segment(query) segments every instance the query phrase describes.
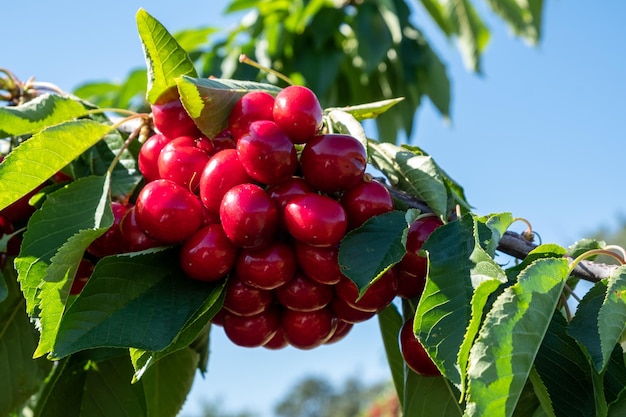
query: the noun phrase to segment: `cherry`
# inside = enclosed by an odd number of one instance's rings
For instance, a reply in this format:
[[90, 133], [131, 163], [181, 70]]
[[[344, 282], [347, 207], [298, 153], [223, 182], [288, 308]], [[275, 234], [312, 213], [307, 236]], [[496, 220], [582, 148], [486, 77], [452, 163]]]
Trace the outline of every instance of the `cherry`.
[[249, 316], [261, 313], [267, 309], [272, 303], [274, 299], [274, 295], [272, 291], [256, 288], [249, 285], [244, 282], [235, 274], [231, 274], [228, 279], [227, 285], [225, 291], [225, 296], [223, 304], [223, 308], [234, 314], [242, 316]]
[[396, 274], [398, 279], [398, 284], [397, 295], [402, 298], [407, 299], [415, 298], [421, 295], [425, 287], [426, 278], [425, 274], [421, 275], [414, 275], [401, 268], [399, 264], [395, 264], [392, 268], [396, 270]]
[[329, 305], [335, 317], [343, 321], [353, 324], [366, 321], [374, 316], [377, 312], [366, 311], [360, 310], [355, 308], [349, 304], [343, 299], [335, 294]]
[[261, 183], [269, 185], [278, 184], [291, 178], [298, 166], [296, 149], [290, 140], [274, 122], [267, 120], [253, 121], [249, 126], [249, 130], [238, 139], [237, 146], [237, 154], [247, 173], [255, 180]]
[[247, 173], [238, 157], [235, 149], [225, 149], [212, 156], [201, 174], [199, 186], [200, 197], [204, 205], [210, 212], [219, 213], [220, 204], [225, 193], [230, 190], [233, 186], [244, 183], [248, 183], [254, 181]]
[[280, 241], [276, 241], [264, 248], [255, 250], [243, 249], [240, 253], [237, 259], [235, 268], [238, 276], [246, 283], [255, 287], [268, 290], [277, 288], [291, 280], [294, 276], [297, 268], [297, 262], [294, 250], [291, 245]]
[[276, 97], [273, 109], [273, 119], [276, 123], [287, 135], [294, 143], [304, 143], [314, 136], [321, 127], [322, 123], [322, 109], [318, 99], [314, 93], [306, 87], [302, 86], [288, 86], [279, 92]]
[[273, 96], [266, 92], [262, 91], [250, 91], [242, 96], [235, 104], [231, 111], [228, 123], [229, 129], [235, 141], [238, 141], [243, 135], [247, 133], [249, 127], [252, 122], [260, 120], [273, 120], [272, 114], [275, 100]]
[[335, 343], [344, 338], [350, 331], [353, 327], [354, 324], [340, 319], [336, 319], [336, 323], [335, 329], [331, 336], [323, 344], [330, 344]]
[[220, 217], [225, 233], [236, 247], [255, 249], [266, 246], [274, 240], [277, 230], [278, 216], [275, 203], [262, 188], [254, 184], [247, 183], [237, 185], [228, 190], [224, 196], [220, 205]]
[[344, 210], [340, 203], [330, 197], [313, 193], [309, 193], [292, 198], [287, 204], [284, 213], [284, 222], [290, 234], [296, 239], [315, 246], [332, 246], [340, 242], [345, 234], [347, 227], [347, 218]]
[[217, 223], [204, 226], [191, 235], [183, 244], [180, 251], [179, 259], [181, 267], [187, 276], [193, 279], [203, 281], [216, 281], [226, 276], [234, 265], [237, 255], [237, 249], [226, 236], [221, 225]]
[[40, 192], [46, 185], [45, 183], [40, 185], [22, 197], [0, 211], [0, 215], [4, 216], [14, 223], [19, 223], [27, 221], [36, 210], [36, 207], [30, 205], [30, 199]]
[[267, 191], [271, 198], [275, 200], [280, 211], [283, 212], [286, 205], [293, 197], [314, 192], [311, 187], [303, 178], [294, 176], [279, 184], [268, 187]]
[[138, 166], [141, 173], [147, 182], [153, 181], [160, 178], [158, 166], [158, 159], [161, 151], [166, 144], [171, 140], [160, 133], [156, 133], [148, 138], [141, 147], [138, 156]]
[[311, 311], [318, 310], [326, 306], [332, 300], [334, 293], [333, 288], [328, 285], [318, 283], [308, 278], [302, 273], [296, 273], [292, 280], [282, 286], [278, 287], [275, 291], [277, 299], [281, 304], [289, 309], [297, 311]]
[[273, 338], [280, 327], [281, 318], [279, 311], [276, 307], [272, 306], [258, 314], [250, 316], [242, 316], [234, 314], [226, 310], [223, 310], [222, 325], [227, 336], [234, 344], [244, 347], [258, 347], [263, 345]]
[[346, 211], [348, 219], [348, 229], [354, 229], [359, 227], [373, 216], [379, 215], [393, 210], [393, 200], [389, 191], [386, 187], [376, 180], [363, 181], [355, 187], [345, 192], [341, 197], [340, 201]]
[[198, 136], [202, 134], [184, 108], [179, 98], [165, 103], [153, 104], [152, 109], [153, 122], [156, 129], [165, 136], [171, 139], [181, 136]]
[[288, 344], [281, 329], [279, 329], [271, 339], [262, 346], [266, 348], [273, 350], [278, 350], [286, 347]]
[[414, 320], [411, 318], [404, 323], [401, 328], [399, 338], [399, 342], [402, 356], [408, 367], [418, 374], [425, 376], [438, 376], [442, 374], [432, 360], [419, 340], [415, 335], [413, 329]]
[[390, 269], [368, 286], [363, 294], [359, 298], [359, 292], [355, 283], [345, 276], [335, 287], [336, 294], [353, 307], [364, 311], [377, 312], [389, 305], [397, 293], [397, 289], [398, 283], [395, 270]]
[[120, 221], [120, 225], [121, 239], [123, 252], [135, 252], [145, 250], [151, 248], [161, 246], [160, 242], [148, 236], [138, 225], [136, 219], [136, 206], [130, 206]]
[[72, 282], [69, 293], [72, 295], [76, 295], [80, 293], [86, 284], [90, 277], [94, 269], [94, 264], [90, 261], [84, 258], [79, 262], [74, 279]]
[[281, 325], [283, 332], [285, 338], [289, 344], [299, 349], [312, 349], [322, 344], [331, 337], [337, 323], [332, 313], [328, 307], [312, 311], [296, 311], [288, 309], [284, 309], [281, 318]]
[[406, 243], [405, 247], [407, 252], [398, 264], [398, 268], [411, 275], [422, 278], [426, 276], [427, 270], [427, 258], [418, 254], [421, 250], [423, 243], [427, 240], [434, 230], [443, 225], [443, 223], [438, 217], [431, 215], [425, 215], [418, 218], [412, 222], [408, 229]]
[[322, 284], [333, 285], [338, 283], [344, 276], [340, 269], [338, 262], [338, 245], [323, 247], [313, 246], [303, 242], [295, 241], [295, 251], [298, 263], [301, 268], [309, 278]]
[[188, 238], [201, 226], [203, 219], [203, 211], [201, 202], [195, 195], [180, 185], [172, 181], [164, 179], [160, 179], [149, 183], [142, 189], [138, 195], [135, 207], [137, 223], [146, 234], [154, 239], [166, 244], [180, 243]]
[[211, 156], [217, 152], [215, 148], [214, 144], [212, 140], [206, 136], [202, 136], [198, 137], [195, 141], [195, 146], [199, 149], [200, 149], [208, 155]]
[[357, 139], [351, 136], [342, 134], [327, 134], [314, 136], [304, 147], [301, 154], [300, 163], [304, 179], [313, 187], [323, 192], [330, 193], [348, 190], [360, 184], [367, 165], [367, 157], [365, 148]]
[[222, 150], [227, 149], [236, 149], [236, 142], [233, 137], [229, 129], [224, 129], [214, 137], [210, 139], [211, 143], [213, 147], [213, 154], [215, 154]]
[[107, 231], [92, 242], [87, 249], [90, 254], [99, 258], [123, 252], [123, 238], [120, 226], [121, 220], [128, 210], [128, 207], [118, 202], [114, 201], [111, 204], [114, 220], [112, 226]]
[[200, 180], [200, 175], [209, 161], [210, 158], [208, 154], [196, 146], [196, 138], [189, 136], [182, 136], [174, 139], [165, 145], [161, 151], [158, 158], [158, 167], [159, 177], [173, 181], [194, 193], [198, 188]]

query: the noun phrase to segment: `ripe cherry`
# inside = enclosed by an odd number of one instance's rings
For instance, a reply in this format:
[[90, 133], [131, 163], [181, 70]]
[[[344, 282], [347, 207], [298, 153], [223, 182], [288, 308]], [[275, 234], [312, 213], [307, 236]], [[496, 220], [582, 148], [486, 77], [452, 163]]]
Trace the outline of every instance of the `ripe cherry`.
[[201, 174], [209, 161], [210, 157], [207, 153], [196, 146], [196, 138], [189, 136], [181, 136], [172, 140], [164, 146], [159, 155], [158, 160], [158, 170], [160, 178], [173, 181], [187, 189], [195, 193], [198, 188]]
[[280, 91], [276, 96], [273, 111], [273, 119], [276, 123], [287, 135], [294, 143], [304, 143], [314, 136], [321, 127], [322, 123], [322, 109], [318, 99], [314, 93], [306, 87], [293, 85], [295, 86], [289, 86]]
[[367, 156], [364, 146], [354, 137], [342, 134], [326, 134], [313, 137], [305, 146], [301, 154], [300, 163], [304, 179], [313, 187], [323, 192], [330, 193], [349, 190], [362, 182], [367, 163]]
[[99, 258], [123, 252], [124, 251], [123, 238], [120, 226], [121, 220], [128, 210], [128, 207], [118, 202], [113, 201], [111, 204], [114, 220], [112, 225], [106, 232], [91, 243], [87, 249], [87, 252]]
[[238, 157], [235, 149], [225, 149], [212, 156], [203, 171], [200, 178], [199, 189], [200, 197], [204, 205], [210, 212], [219, 213], [220, 204], [225, 193], [230, 190], [233, 186], [244, 183], [249, 183], [253, 181], [247, 173]]
[[47, 184], [43, 183], [19, 199], [0, 211], [0, 214], [4, 216], [16, 224], [26, 222], [36, 210], [36, 208], [30, 204], [30, 199], [39, 193]]
[[281, 325], [285, 339], [287, 340], [289, 344], [299, 349], [312, 349], [324, 343], [331, 336], [334, 329], [337, 324], [331, 311], [327, 307], [313, 311], [307, 312], [284, 309], [281, 318]]
[[354, 324], [340, 319], [336, 319], [336, 324], [335, 329], [330, 337], [323, 344], [330, 344], [335, 343], [347, 336], [347, 335], [353, 327]]
[[377, 312], [366, 311], [360, 310], [355, 308], [349, 304], [343, 299], [335, 294], [329, 305], [335, 317], [343, 321], [353, 324], [366, 321], [374, 316]]
[[191, 235], [183, 244], [181, 248], [179, 258], [181, 267], [187, 276], [193, 279], [203, 281], [216, 281], [226, 276], [234, 265], [237, 255], [238, 250], [230, 241], [226, 236], [220, 224], [215, 223], [204, 226]]
[[158, 161], [160, 153], [164, 146], [171, 140], [160, 133], [156, 133], [148, 138], [141, 147], [138, 156], [138, 166], [140, 171], [147, 182], [153, 181], [160, 178], [158, 166]]
[[201, 202], [193, 193], [171, 180], [160, 179], [149, 183], [142, 189], [138, 195], [135, 207], [137, 223], [144, 232], [154, 239], [166, 244], [180, 243], [188, 238], [201, 226], [203, 219], [203, 211]]
[[276, 333], [279, 329], [281, 320], [279, 311], [276, 307], [272, 306], [258, 314], [251, 316], [243, 316], [237, 315], [225, 310], [222, 317], [222, 324], [226, 335], [234, 344], [244, 347], [258, 347], [263, 345], [269, 341]]
[[398, 268], [411, 275], [422, 278], [426, 276], [427, 270], [427, 258], [419, 254], [424, 243], [430, 236], [434, 230], [443, 225], [442, 221], [437, 216], [429, 215], [425, 215], [414, 220], [409, 227], [407, 234], [406, 245], [406, 253], [398, 264]]
[[269, 185], [282, 183], [292, 177], [298, 166], [296, 149], [290, 140], [274, 122], [266, 120], [253, 121], [249, 126], [249, 130], [241, 136], [237, 142], [237, 152], [239, 159], [249, 175], [258, 182]]
[[282, 213], [286, 205], [293, 197], [313, 192], [313, 190], [307, 182], [303, 178], [295, 176], [279, 184], [271, 186], [267, 189], [267, 191], [271, 198], [275, 200], [280, 211]]
[[393, 200], [389, 191], [386, 187], [376, 180], [363, 181], [355, 187], [345, 192], [341, 197], [340, 201], [346, 211], [349, 229], [353, 229], [359, 227], [373, 216], [379, 215], [393, 210]]
[[366, 288], [364, 293], [359, 298], [359, 292], [355, 283], [348, 278], [344, 278], [335, 286], [336, 294], [353, 307], [364, 311], [377, 312], [389, 305], [397, 293], [397, 287], [398, 283], [395, 270], [390, 269]]
[[122, 246], [123, 252], [135, 252], [145, 250], [151, 248], [160, 246], [161, 242], [157, 241], [146, 234], [138, 225], [136, 219], [136, 206], [131, 206], [126, 212], [120, 221], [119, 229], [120, 227]]
[[288, 231], [294, 238], [303, 242], [316, 246], [332, 246], [338, 244], [345, 234], [347, 227], [347, 219], [345, 211], [339, 202], [327, 196], [321, 195], [314, 193], [309, 193], [292, 198], [287, 204], [284, 213], [284, 221]]
[[238, 256], [235, 267], [238, 276], [246, 283], [255, 287], [269, 290], [277, 288], [288, 282], [294, 277], [297, 267], [297, 262], [294, 249], [289, 244], [279, 241], [275, 241], [264, 248], [253, 250], [243, 249]]
[[284, 306], [292, 310], [301, 311], [311, 311], [318, 310], [326, 306], [331, 300], [334, 294], [333, 287], [328, 285], [318, 283], [308, 278], [303, 273], [299, 272], [287, 283], [279, 287], [275, 290], [276, 296], [279, 302]]
[[224, 196], [220, 205], [220, 217], [225, 233], [236, 247], [253, 249], [265, 247], [274, 240], [277, 230], [278, 216], [275, 203], [262, 188], [254, 184], [247, 183], [237, 185], [228, 190]]
[[231, 274], [228, 279], [227, 285], [225, 291], [225, 296], [223, 304], [223, 308], [234, 314], [245, 316], [249, 316], [258, 314], [267, 309], [272, 303], [274, 299], [274, 295], [272, 291], [256, 288], [249, 285], [244, 282], [235, 274]]
[[273, 96], [266, 92], [262, 91], [250, 91], [242, 96], [235, 104], [231, 111], [228, 123], [229, 129], [235, 141], [238, 141], [242, 136], [248, 132], [249, 127], [252, 122], [260, 120], [273, 120], [272, 114], [275, 100]]
[[86, 284], [90, 277], [95, 267], [93, 263], [87, 259], [83, 258], [79, 263], [74, 279], [72, 282], [69, 293], [72, 295], [76, 295], [80, 293]]
[[267, 342], [262, 346], [266, 348], [273, 350], [278, 350], [284, 348], [288, 346], [288, 342], [284, 339], [284, 334], [281, 327], [279, 329], [273, 337]]
[[163, 103], [152, 104], [152, 110], [153, 122], [156, 129], [165, 136], [171, 139], [181, 136], [198, 136], [202, 134], [184, 108], [179, 98]]
[[425, 287], [426, 277], [425, 275], [414, 275], [401, 268], [398, 263], [391, 268], [395, 269], [398, 280], [398, 284], [397, 295], [402, 298], [409, 299], [415, 298], [421, 295]]
[[338, 245], [323, 247], [313, 246], [303, 242], [295, 241], [295, 250], [298, 263], [301, 268], [310, 279], [317, 282], [328, 285], [333, 285], [338, 283], [344, 276], [340, 269], [338, 261]]
[[409, 319], [402, 326], [399, 336], [399, 342], [402, 356], [408, 367], [417, 373], [423, 376], [438, 376], [442, 374], [432, 360], [419, 340], [415, 335], [413, 331], [414, 319]]

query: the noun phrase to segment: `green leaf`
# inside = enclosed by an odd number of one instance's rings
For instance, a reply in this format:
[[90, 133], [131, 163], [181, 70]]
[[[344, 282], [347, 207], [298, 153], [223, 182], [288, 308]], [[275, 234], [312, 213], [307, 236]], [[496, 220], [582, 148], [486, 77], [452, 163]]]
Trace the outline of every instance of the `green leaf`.
[[393, 382], [401, 405], [404, 399], [404, 377], [405, 363], [401, 353], [398, 340], [401, 328], [403, 324], [403, 318], [394, 304], [390, 304], [387, 308], [377, 314], [378, 318], [379, 326]]
[[621, 345], [617, 344], [614, 348], [604, 376], [604, 382], [605, 396], [606, 400], [609, 405], [618, 400], [620, 396], [626, 389], [626, 365], [624, 357], [624, 352]]
[[388, 99], [369, 103], [344, 107], [329, 107], [324, 110], [325, 113], [329, 113], [336, 110], [351, 114], [358, 121], [362, 121], [368, 119], [374, 119], [386, 112], [397, 104], [403, 101], [403, 96], [398, 98]]
[[386, 57], [389, 50], [393, 45], [393, 38], [390, 29], [379, 8], [374, 2], [364, 2], [356, 9], [357, 11], [355, 18], [354, 27], [358, 41], [357, 48], [357, 54], [361, 58], [360, 65], [365, 75], [369, 76]]
[[451, 91], [450, 81], [446, 73], [446, 67], [435, 52], [428, 45], [423, 47], [425, 58], [424, 56], [425, 63], [418, 68], [418, 85], [423, 94], [426, 94], [437, 109], [446, 120], [449, 118], [450, 111]]
[[71, 98], [52, 94], [43, 94], [24, 104], [16, 106], [4, 106], [0, 107], [0, 137], [18, 136], [30, 134], [34, 133], [44, 128], [77, 118], [86, 114], [86, 109], [81, 103]]
[[202, 132], [209, 137], [213, 137], [223, 130], [227, 125], [229, 115], [236, 102], [245, 94], [250, 91], [265, 91], [275, 96], [281, 89], [273, 85], [254, 82], [223, 79], [201, 79], [184, 76], [177, 79], [178, 90], [184, 107]]
[[26, 400], [38, 391], [52, 365], [49, 361], [40, 359], [36, 360], [32, 358], [38, 338], [38, 334], [25, 312], [25, 304], [17, 283], [15, 273], [11, 268], [6, 268], [5, 273], [7, 296], [0, 304], [0, 373], [2, 381], [2, 389], [0, 389], [0, 415], [5, 416], [24, 404]]
[[446, 185], [439, 169], [432, 157], [388, 143], [378, 143], [370, 140], [369, 147], [371, 160], [374, 166], [385, 174], [392, 185], [424, 201], [437, 215], [445, 217], [448, 210], [448, 197]]
[[583, 298], [569, 327], [570, 334], [585, 347], [585, 351], [589, 354], [596, 372], [601, 372], [605, 369], [615, 346], [618, 342], [626, 327], [626, 267], [622, 266], [613, 271], [607, 281], [597, 282]]
[[451, 21], [455, 24], [455, 32], [459, 37], [459, 47], [467, 67], [473, 71], [481, 73], [481, 67], [480, 58], [482, 53], [487, 45], [490, 38], [490, 33], [480, 16], [476, 12], [472, 4], [469, 0], [453, 0], [446, 3]]
[[416, 310], [414, 329], [417, 336], [447, 378], [461, 390], [465, 377], [465, 366], [471, 345], [479, 328], [488, 298], [506, 279], [504, 271], [485, 250], [493, 236], [491, 230], [483, 223], [470, 216], [466, 216], [458, 220], [444, 225], [435, 230], [423, 246], [429, 257], [429, 270], [426, 285]]
[[503, 19], [509, 26], [515, 35], [521, 37], [531, 44], [536, 44], [539, 40], [540, 36], [541, 18], [542, 1], [534, 1], [532, 6], [529, 1], [525, 2], [521, 2], [514, 0], [488, 0], [487, 2], [491, 9]]
[[408, 226], [405, 217], [405, 213], [400, 211], [392, 211], [374, 217], [365, 222], [361, 227], [350, 232], [343, 238], [339, 250], [338, 261], [343, 273], [355, 283], [361, 293], [365, 290], [372, 281], [386, 271], [392, 265], [400, 261], [406, 252], [403, 242], [403, 233]]
[[65, 122], [45, 129], [34, 135], [11, 152], [0, 165], [0, 209], [4, 208], [36, 188], [100, 140], [112, 127], [94, 121], [82, 119], [83, 120]]
[[[567, 248], [567, 255], [575, 259], [579, 256], [591, 250], [604, 248], [607, 244], [603, 241], [599, 241], [595, 239], [581, 239], [573, 244]], [[589, 260], [593, 260], [593, 258], [585, 258]]]
[[419, 0], [431, 17], [446, 36], [449, 37], [453, 34], [453, 30], [454, 25], [450, 21], [450, 16], [446, 12], [444, 7], [439, 0]]
[[8, 296], [8, 288], [6, 284], [3, 272], [0, 269], [0, 305]]
[[161, 23], [143, 9], [139, 9], [136, 15], [137, 28], [140, 36], [148, 71], [148, 78], [147, 99], [151, 104], [168, 102], [176, 98], [175, 91], [176, 79], [183, 75], [198, 77], [195, 68], [187, 53]]
[[368, 140], [364, 129], [361, 123], [353, 116], [349, 113], [338, 110], [332, 110], [327, 113], [327, 117], [329, 121], [329, 129], [330, 133], [338, 133], [350, 135], [359, 140], [367, 151], [368, 147]]
[[[547, 417], [556, 417], [552, 404], [551, 398], [544, 383], [535, 368], [532, 368], [527, 383], [530, 382], [533, 388], [533, 390], [538, 400], [543, 414]], [[516, 408], [516, 412], [519, 408], [519, 400]], [[520, 401], [522, 399], [520, 396]]]
[[[22, 291], [26, 300], [27, 312], [37, 318], [36, 310], [41, 301], [38, 297], [43, 284], [61, 290], [54, 298], [61, 303], [66, 297], [75, 268], [61, 258], [57, 258], [58, 264], [54, 272], [48, 270], [59, 248], [63, 248], [61, 252], [75, 257], [87, 241], [81, 241], [80, 232], [97, 234], [103, 233], [113, 220], [108, 197], [108, 179], [104, 177], [87, 177], [73, 182], [49, 195], [40, 210], [36, 211], [30, 218], [27, 230], [24, 234], [20, 253], [15, 262]], [[76, 242], [68, 242], [75, 236]], [[64, 267], [68, 267], [67, 276]]]
[[517, 283], [506, 289], [497, 298], [485, 319], [479, 335], [470, 352], [468, 368], [468, 389], [466, 413], [468, 417], [489, 415], [490, 417], [511, 416], [526, 382], [560, 296], [568, 275], [568, 265], [565, 259], [539, 259], [519, 274]]
[[176, 250], [158, 251], [154, 250], [139, 254], [120, 255], [103, 258], [96, 266], [91, 277], [79, 296], [69, 307], [62, 318], [55, 346], [50, 356], [54, 358], [61, 358], [78, 351], [100, 347], [136, 348], [151, 351], [161, 351], [171, 344], [200, 307], [204, 305], [206, 298], [212, 296], [217, 284], [208, 284], [195, 281], [186, 277], [179, 268]]
[[459, 417], [463, 415], [459, 402], [457, 400], [458, 394], [444, 377], [427, 377], [421, 376], [407, 369], [405, 391], [402, 417]]

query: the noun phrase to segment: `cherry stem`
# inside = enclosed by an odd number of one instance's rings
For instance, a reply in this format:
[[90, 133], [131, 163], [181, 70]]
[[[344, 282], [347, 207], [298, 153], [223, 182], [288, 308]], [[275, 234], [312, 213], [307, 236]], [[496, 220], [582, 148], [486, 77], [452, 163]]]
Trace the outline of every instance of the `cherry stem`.
[[98, 108], [96, 109], [90, 110], [86, 112], [86, 115], [101, 114], [109, 112], [117, 113], [121, 114], [125, 114], [130, 116], [115, 124], [115, 126], [120, 127], [118, 126], [132, 119], [139, 117], [145, 117], [145, 114], [135, 112], [130, 110], [117, 108]]
[[578, 302], [582, 301], [581, 300], [578, 296], [567, 283], [566, 283], [564, 287], [564, 290], [573, 298]]
[[[618, 261], [619, 264], [622, 265], [626, 264], [626, 260], [624, 254], [624, 248], [619, 248], [622, 253], [622, 256], [612, 251], [605, 248], [606, 249], [593, 249], [583, 253], [576, 258], [571, 262], [568, 275], [570, 275], [574, 269], [580, 262], [589, 257], [597, 255], [606, 255], [613, 258]], [[606, 247], [610, 249], [614, 249], [618, 247], [612, 246]]]
[[[107, 175], [112, 175], [114, 169], [117, 164], [120, 160], [124, 151], [129, 147], [133, 140], [139, 136], [143, 129], [145, 123], [141, 123], [143, 124], [131, 132], [131, 133], [117, 153], [109, 166], [107, 170]], [[130, 120], [137, 118], [142, 118], [146, 119], [147, 115], [133, 112], [134, 114], [128, 117], [121, 120], [113, 125], [111, 131], [116, 130], [122, 125]]]
[[274, 75], [284, 81], [291, 86], [296, 84], [289, 78], [283, 74], [277, 71], [270, 68], [266, 67], [251, 59], [244, 54], [239, 55], [239, 62], [247, 64], [260, 70]]
[[521, 217], [517, 217], [513, 219], [511, 223], [513, 223], [517, 221], [521, 221], [527, 225], [527, 230], [522, 233], [521, 236], [525, 239], [530, 242], [533, 242], [535, 233], [533, 231], [531, 223], [526, 219]]
[[564, 294], [562, 292], [560, 296], [560, 301], [561, 305], [565, 312], [566, 318], [566, 319], [569, 323], [572, 319], [572, 314]]

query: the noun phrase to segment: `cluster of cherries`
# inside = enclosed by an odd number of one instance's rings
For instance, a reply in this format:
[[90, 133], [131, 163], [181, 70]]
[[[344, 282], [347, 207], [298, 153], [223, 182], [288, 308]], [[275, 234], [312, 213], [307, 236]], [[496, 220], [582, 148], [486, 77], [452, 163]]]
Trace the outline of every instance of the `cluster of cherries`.
[[[275, 96], [261, 91], [249, 91], [235, 105], [231, 112], [227, 129], [211, 139], [203, 135], [178, 100], [152, 106], [155, 134], [146, 140], [139, 153], [139, 168], [146, 182], [133, 204], [113, 203], [114, 225], [88, 248], [88, 253], [97, 257], [167, 245], [178, 245], [180, 267], [190, 279], [214, 283], [228, 277], [223, 306], [212, 322], [222, 326], [228, 338], [238, 346], [277, 349], [290, 345], [300, 349], [308, 349], [337, 341], [346, 335], [354, 324], [369, 319], [388, 305], [396, 296], [414, 298], [422, 292], [426, 270], [426, 259], [418, 254], [423, 242], [441, 222], [436, 216], [421, 217], [409, 229], [406, 257], [377, 280], [361, 295], [355, 284], [342, 273], [338, 263], [339, 244], [347, 232], [360, 226], [371, 217], [393, 210], [393, 200], [387, 188], [366, 173], [367, 157], [364, 145], [351, 135], [322, 133], [322, 111], [319, 101], [312, 91], [303, 86], [289, 86]], [[78, 277], [72, 292], [79, 293], [81, 284]]]

